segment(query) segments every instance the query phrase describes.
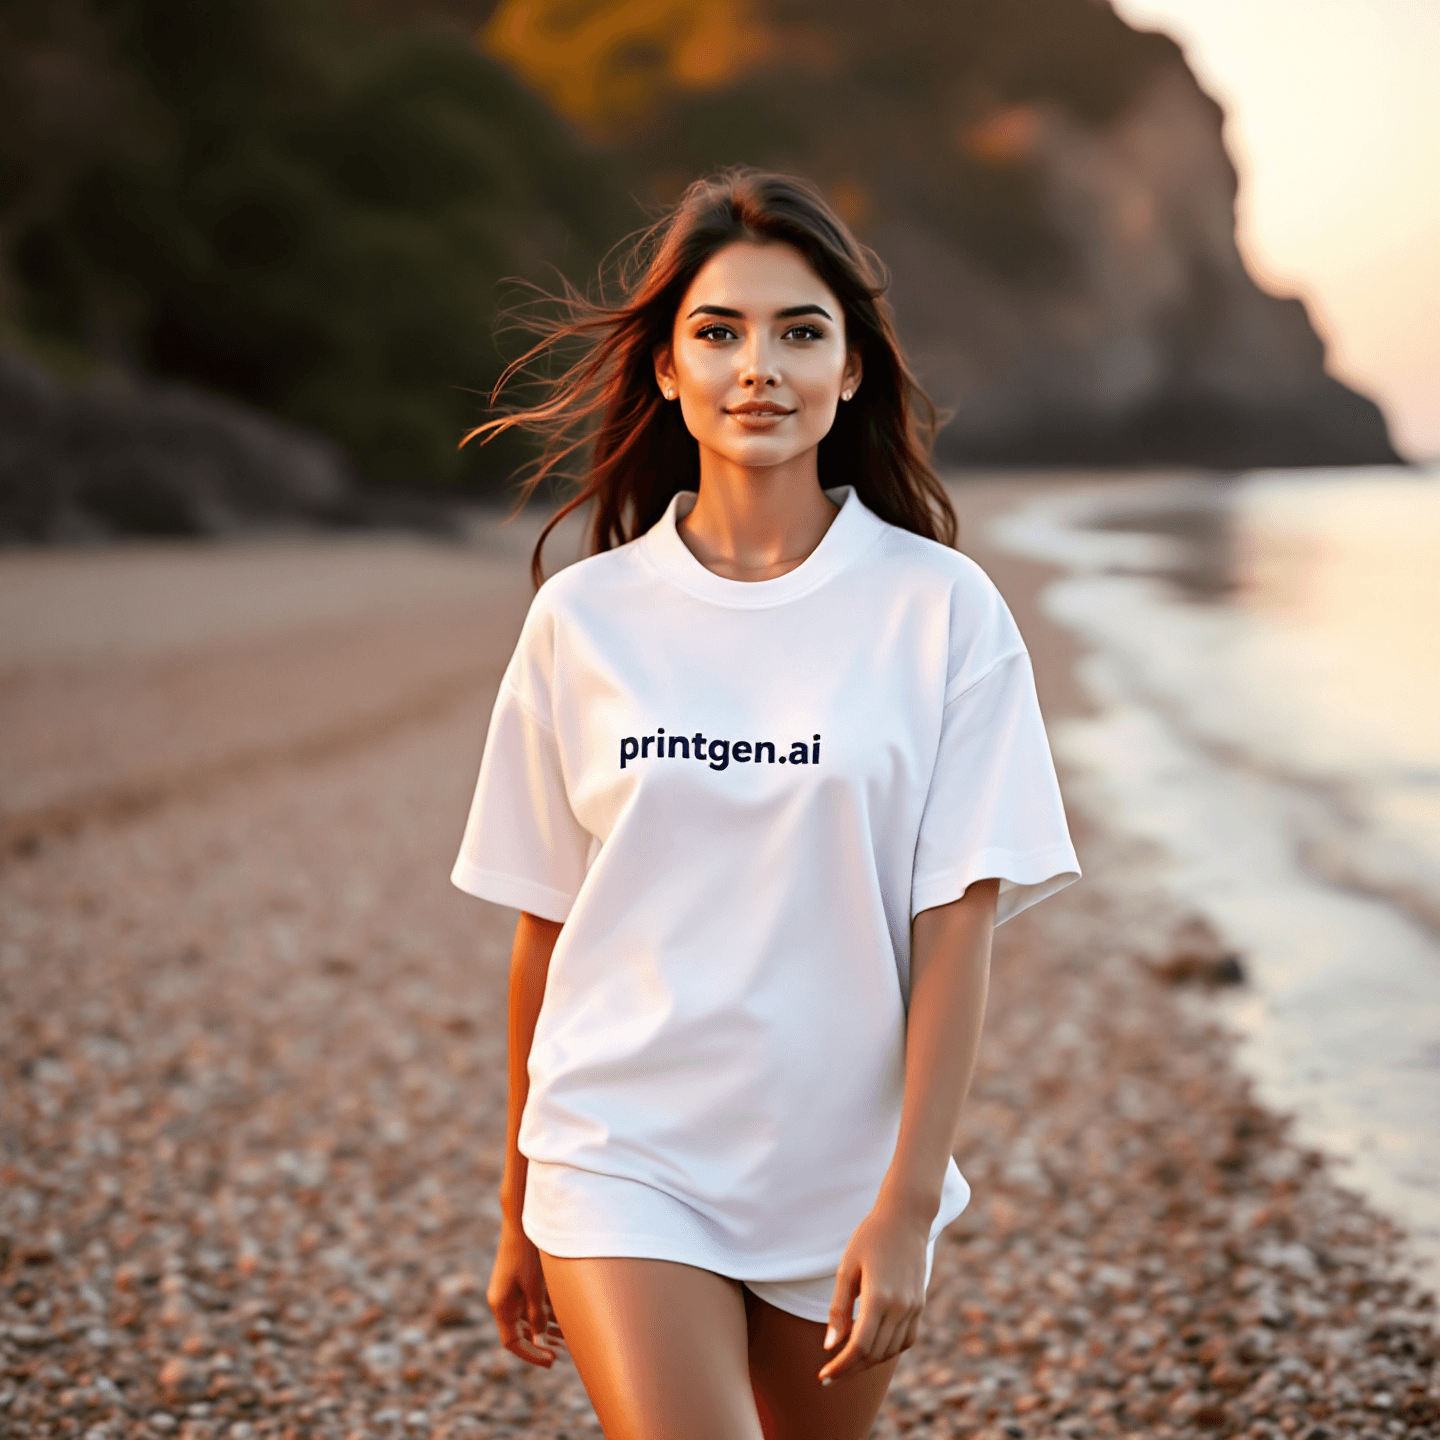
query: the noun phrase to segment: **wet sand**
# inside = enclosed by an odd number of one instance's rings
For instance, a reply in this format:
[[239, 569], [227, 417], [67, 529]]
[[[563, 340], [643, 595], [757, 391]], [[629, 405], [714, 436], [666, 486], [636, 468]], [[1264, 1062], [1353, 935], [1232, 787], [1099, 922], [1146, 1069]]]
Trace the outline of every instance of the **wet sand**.
[[[513, 915], [461, 896], [447, 882], [496, 684], [528, 601], [524, 524], [459, 546], [373, 536], [0, 557], [0, 1436], [585, 1436], [599, 1433], [569, 1361], [539, 1373], [500, 1350], [482, 1297], [494, 1244], [504, 1119], [505, 972]], [[983, 1053], [958, 1155], [976, 1198], [939, 1244], [921, 1341], [904, 1357], [876, 1436], [1376, 1436], [1440, 1434], [1433, 1302], [1397, 1265], [1399, 1237], [1254, 1103], [1202, 1001], [1171, 979], [1211, 973], [1185, 917], [1112, 884], [1135, 856], [1073, 814], [1086, 880], [1001, 928]], [[984, 518], [1055, 481], [1032, 477], [957, 488], [967, 547], [1001, 584], [1031, 645], [1046, 712], [1056, 719], [1085, 703], [1071, 676], [1074, 648], [1035, 605], [1045, 568], [989, 549]]]

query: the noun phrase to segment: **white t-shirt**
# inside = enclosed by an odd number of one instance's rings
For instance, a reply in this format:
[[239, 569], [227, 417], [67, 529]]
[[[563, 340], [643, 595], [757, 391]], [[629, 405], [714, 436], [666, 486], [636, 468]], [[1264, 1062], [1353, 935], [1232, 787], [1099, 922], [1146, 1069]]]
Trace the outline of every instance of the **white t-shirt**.
[[[683, 492], [644, 537], [561, 570], [536, 594], [497, 698], [453, 882], [470, 894], [562, 922], [533, 1039], [519, 1148], [536, 1165], [642, 1196], [634, 1234], [617, 1233], [616, 1205], [527, 1203], [523, 1226], [541, 1248], [560, 1255], [634, 1254], [681, 1260], [743, 1279], [775, 1280], [832, 1270], [875, 1198], [897, 1142], [903, 1090], [910, 923], [916, 912], [957, 899], [974, 879], [1000, 876], [999, 922], [1079, 877], [1024, 644], [1003, 599], [979, 566], [958, 552], [881, 521], [845, 486], [828, 493], [843, 506], [814, 552], [791, 573], [758, 583], [724, 579], [696, 561], [675, 529], [695, 495]], [[932, 1236], [964, 1209], [970, 1190], [951, 1160]]]

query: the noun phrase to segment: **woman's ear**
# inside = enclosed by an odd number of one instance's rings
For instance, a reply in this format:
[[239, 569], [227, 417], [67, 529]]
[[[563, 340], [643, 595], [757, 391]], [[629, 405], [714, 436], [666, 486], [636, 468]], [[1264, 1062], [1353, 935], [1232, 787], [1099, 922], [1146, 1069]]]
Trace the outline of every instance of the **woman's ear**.
[[858, 389], [863, 377], [863, 367], [860, 352], [856, 347], [848, 351], [846, 365], [842, 376], [841, 389], [842, 400], [850, 400]]
[[666, 400], [675, 400], [678, 395], [678, 383], [675, 377], [672, 351], [669, 344], [662, 343], [656, 345], [652, 353], [657, 385]]

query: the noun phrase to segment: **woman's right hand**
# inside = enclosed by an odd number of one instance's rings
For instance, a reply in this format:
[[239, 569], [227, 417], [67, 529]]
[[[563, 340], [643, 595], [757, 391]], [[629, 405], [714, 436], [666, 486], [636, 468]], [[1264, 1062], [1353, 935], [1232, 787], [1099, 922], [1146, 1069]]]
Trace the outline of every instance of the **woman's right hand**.
[[497, 1323], [501, 1341], [506, 1349], [528, 1363], [548, 1369], [555, 1361], [555, 1352], [539, 1342], [564, 1339], [550, 1303], [538, 1249], [518, 1224], [507, 1219], [502, 1222], [500, 1241], [486, 1296]]

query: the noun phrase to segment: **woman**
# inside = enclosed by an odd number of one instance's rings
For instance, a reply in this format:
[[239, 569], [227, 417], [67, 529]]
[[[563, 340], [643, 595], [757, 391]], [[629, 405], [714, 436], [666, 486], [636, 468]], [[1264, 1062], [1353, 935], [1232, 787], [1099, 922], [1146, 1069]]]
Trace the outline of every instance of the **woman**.
[[519, 909], [510, 986], [510, 1098], [502, 1234], [488, 1295], [507, 1349], [547, 1366], [562, 1334], [608, 1437], [861, 1437], [869, 1430], [900, 1353], [915, 1340], [937, 1234], [969, 1200], [951, 1151], [980, 1036], [993, 925], [1078, 876], [1024, 647], [1006, 606], [980, 569], [953, 549], [955, 516], [925, 457], [934, 414], [900, 357], [875, 261], [808, 184], [745, 169], [697, 183], [641, 244], [626, 299], [609, 309], [578, 301], [545, 343], [585, 341], [585, 351], [542, 402], [474, 433], [530, 424], [552, 437], [544, 469], [575, 449], [574, 426], [596, 420], [588, 482], [568, 507], [594, 501], [593, 554], [540, 585], [498, 695], [454, 880], [466, 892]]

